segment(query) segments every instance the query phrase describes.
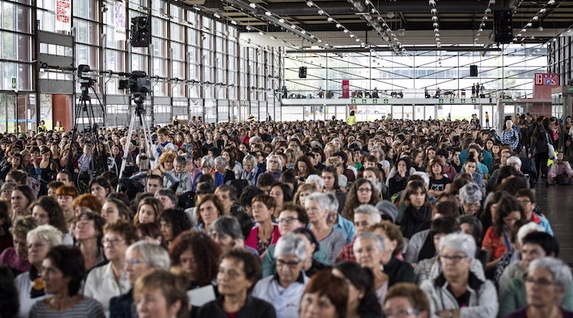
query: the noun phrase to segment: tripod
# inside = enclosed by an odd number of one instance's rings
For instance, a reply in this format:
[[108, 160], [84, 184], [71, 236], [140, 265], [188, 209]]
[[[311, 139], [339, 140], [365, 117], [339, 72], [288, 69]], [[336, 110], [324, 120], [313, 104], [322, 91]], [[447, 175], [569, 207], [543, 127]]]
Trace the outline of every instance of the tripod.
[[[84, 129], [84, 142], [92, 147], [91, 158], [87, 172], [82, 173], [81, 168], [79, 170], [77, 180], [78, 189], [83, 190], [88, 187], [86, 184], [98, 174], [107, 170], [107, 163], [103, 159], [100, 147], [98, 147], [98, 126], [95, 120], [95, 116], [89, 92], [90, 87], [93, 89], [94, 80], [90, 78], [82, 78], [80, 85], [81, 94], [79, 98], [79, 103], [76, 104], [75, 115], [75, 121], [70, 142], [70, 147], [66, 164], [66, 170], [72, 173], [74, 172], [73, 158], [74, 154], [74, 144], [77, 138], [78, 132], [78, 127], [80, 123], [80, 118], [82, 118], [82, 125]], [[102, 110], [102, 114], [105, 114], [104, 108], [94, 89], [94, 92]], [[87, 127], [86, 124], [86, 117], [87, 119]]]
[[[145, 94], [139, 93], [134, 93], [132, 98], [136, 106], [135, 106], [133, 115], [131, 116], [126, 144], [124, 145], [122, 162], [119, 175], [119, 179], [122, 178], [126, 167], [128, 163], [131, 159], [129, 153], [129, 146], [132, 139], [132, 135], [135, 130], [135, 125], [137, 120], [139, 119], [139, 125], [143, 133], [144, 141], [145, 151], [147, 155], [150, 159], [153, 158], [153, 145], [151, 141], [151, 135], [150, 131], [149, 124], [144, 117], [146, 113], [145, 109], [143, 106], [145, 99]], [[118, 184], [117, 192], [119, 192], [120, 188], [120, 184]]]

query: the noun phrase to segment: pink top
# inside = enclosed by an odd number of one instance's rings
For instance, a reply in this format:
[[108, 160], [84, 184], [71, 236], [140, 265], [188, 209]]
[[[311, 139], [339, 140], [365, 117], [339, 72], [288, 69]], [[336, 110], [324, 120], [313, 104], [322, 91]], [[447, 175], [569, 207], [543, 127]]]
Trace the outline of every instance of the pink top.
[[279, 231], [278, 225], [273, 223], [273, 232], [269, 244], [262, 244], [267, 247], [260, 248], [258, 235], [259, 229], [259, 224], [256, 225], [252, 228], [248, 237], [245, 241], [245, 245], [253, 248], [259, 251], [259, 255], [262, 257], [267, 248], [271, 245], [276, 244], [281, 235]]
[[31, 264], [26, 260], [22, 259], [17, 255], [15, 249], [12, 247], [5, 249], [0, 256], [0, 264], [4, 264], [13, 269], [20, 272], [26, 272], [30, 270]]

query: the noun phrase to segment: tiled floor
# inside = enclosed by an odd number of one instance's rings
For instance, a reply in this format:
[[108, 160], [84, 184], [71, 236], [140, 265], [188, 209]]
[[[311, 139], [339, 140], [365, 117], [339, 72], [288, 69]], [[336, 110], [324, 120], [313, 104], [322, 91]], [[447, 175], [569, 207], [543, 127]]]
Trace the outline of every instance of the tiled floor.
[[547, 188], [544, 184], [540, 184], [536, 189], [536, 199], [538, 204], [550, 222], [556, 237], [560, 245], [560, 257], [571, 266], [573, 266], [573, 186], [552, 186]]

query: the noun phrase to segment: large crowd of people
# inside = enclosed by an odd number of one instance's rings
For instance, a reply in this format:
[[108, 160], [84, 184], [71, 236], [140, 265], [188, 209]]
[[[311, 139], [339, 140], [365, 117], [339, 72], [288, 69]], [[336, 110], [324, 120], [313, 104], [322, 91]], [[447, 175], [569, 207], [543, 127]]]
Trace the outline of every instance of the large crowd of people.
[[431, 120], [419, 121], [385, 119], [370, 122], [340, 121], [205, 123], [195, 118], [153, 128], [148, 139], [140, 130], [130, 135], [126, 128], [106, 128], [96, 131], [48, 131], [0, 135], [0, 316], [5, 317], [396, 317], [573, 317], [573, 288], [570, 268], [559, 258], [559, 246], [544, 212], [536, 204], [535, 187], [571, 183], [573, 172], [570, 165], [573, 125], [570, 118], [561, 119], [526, 114], [506, 119], [500, 130], [482, 129], [476, 117], [470, 121]]

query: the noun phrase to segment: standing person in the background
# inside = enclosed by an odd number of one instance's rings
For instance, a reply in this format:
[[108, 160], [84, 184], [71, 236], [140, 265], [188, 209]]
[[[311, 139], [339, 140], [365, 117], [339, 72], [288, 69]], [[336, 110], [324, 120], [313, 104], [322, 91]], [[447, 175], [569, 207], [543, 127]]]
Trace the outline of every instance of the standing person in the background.
[[518, 131], [514, 128], [514, 124], [512, 120], [508, 119], [505, 123], [505, 128], [502, 133], [502, 142], [511, 146], [512, 150], [517, 153], [519, 153], [519, 142], [520, 140]]
[[65, 129], [62, 125], [61, 121], [56, 121], [56, 123], [54, 127], [54, 131], [57, 132], [61, 132], [65, 131]]
[[351, 110], [348, 117], [347, 117], [346, 121], [347, 125], [355, 125], [357, 121], [354, 110]]

